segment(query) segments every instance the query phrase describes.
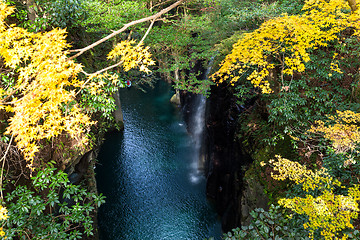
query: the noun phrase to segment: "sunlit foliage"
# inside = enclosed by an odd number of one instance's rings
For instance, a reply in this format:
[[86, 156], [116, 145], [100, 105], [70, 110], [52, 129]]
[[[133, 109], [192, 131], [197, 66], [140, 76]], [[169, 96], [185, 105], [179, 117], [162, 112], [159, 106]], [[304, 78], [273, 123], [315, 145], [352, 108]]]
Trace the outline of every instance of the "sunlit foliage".
[[140, 70], [146, 73], [150, 73], [148, 66], [156, 64], [151, 58], [151, 55], [149, 51], [149, 47], [143, 47], [143, 44], [141, 43], [135, 46], [132, 46], [137, 42], [133, 40], [129, 41], [125, 40], [117, 44], [114, 48], [108, 55], [108, 59], [113, 59], [120, 58], [120, 61], [122, 61], [122, 65], [125, 71], [129, 71], [129, 70], [139, 66]]
[[8, 218], [7, 211], [7, 210], [4, 206], [0, 206], [0, 220], [5, 220]]
[[32, 3], [31, 9], [34, 13], [34, 19], [29, 19], [29, 21], [23, 21], [26, 19], [21, 19], [22, 26], [29, 29], [36, 31], [50, 29], [53, 27], [67, 28], [68, 30], [71, 28], [77, 27], [84, 18], [83, 9], [83, 0], [50, 0], [52, 1], [44, 0], [34, 0]]
[[346, 229], [353, 229], [352, 219], [357, 219], [359, 210], [357, 201], [360, 201], [360, 193], [359, 186], [349, 187], [347, 195], [336, 194], [336, 188], [346, 188], [340, 182], [328, 174], [325, 168], [318, 170], [308, 170], [301, 164], [277, 156], [277, 159], [270, 161], [274, 171], [272, 177], [277, 180], [284, 180], [288, 179], [300, 185], [305, 196], [298, 196], [290, 198], [284, 198], [279, 200], [280, 205], [290, 209], [298, 214], [304, 215], [308, 217], [308, 222], [304, 222], [304, 228], [309, 230], [309, 237], [313, 240], [315, 231], [320, 230], [321, 236], [325, 239], [348, 239], [348, 234], [342, 231]]
[[[88, 143], [87, 132], [94, 123], [80, 106], [77, 100], [77, 95], [81, 89], [88, 88], [93, 95], [103, 94], [101, 81], [94, 83], [92, 79], [105, 77], [110, 79], [113, 84], [117, 84], [116, 76], [105, 73], [101, 76], [92, 74], [86, 79], [79, 79], [79, 74], [83, 72], [81, 64], [76, 63], [67, 57], [69, 45], [65, 41], [66, 34], [65, 30], [57, 29], [42, 33], [32, 33], [14, 25], [8, 26], [5, 22], [5, 18], [15, 10], [0, 2], [0, 55], [7, 70], [0, 73], [3, 79], [8, 78], [8, 82], [3, 81], [0, 90], [0, 108], [10, 113], [9, 125], [5, 134], [14, 135], [17, 145], [22, 151], [30, 166], [33, 166], [34, 155], [39, 151], [42, 140], [50, 140], [59, 135], [68, 135], [76, 141], [73, 147], [84, 148]], [[109, 59], [120, 55], [125, 70], [140, 67], [140, 71], [149, 72], [148, 66], [153, 64], [147, 49], [140, 45], [133, 47], [130, 43], [116, 46], [109, 55]]]
[[136, 20], [147, 16], [152, 13], [146, 8], [146, 1], [119, 0], [108, 1], [94, 0], [89, 1], [84, 1], [83, 5], [87, 14], [85, 21], [81, 24], [86, 25], [86, 30], [90, 32], [98, 32], [99, 30], [102, 32], [106, 31], [115, 30], [121, 27], [128, 22]]
[[[6, 207], [0, 205], [0, 222], [3, 222], [7, 220], [9, 216], [8, 217], [8, 212], [6, 208]], [[6, 233], [5, 232], [3, 228], [4, 227], [0, 227], [0, 237], [4, 237]]]
[[[279, 82], [282, 82], [285, 76], [293, 77], [296, 72], [300, 73], [305, 71], [305, 64], [310, 61], [310, 52], [318, 48], [328, 46], [329, 42], [339, 38], [339, 33], [350, 27], [358, 34], [358, 25], [355, 24], [359, 16], [358, 12], [351, 14], [349, 6], [347, 2], [342, 0], [331, 0], [309, 1], [305, 2], [302, 15], [292, 16], [285, 15], [268, 21], [261, 25], [260, 28], [250, 33], [245, 33], [241, 39], [234, 45], [232, 51], [223, 62], [221, 68], [213, 77], [220, 82], [228, 80], [232, 83], [236, 82], [244, 75], [256, 87], [260, 89], [262, 93], [271, 93], [273, 90], [269, 78], [278, 76], [272, 76], [276, 68], [280, 71]], [[336, 63], [334, 61], [329, 70], [340, 72]]]
[[25, 157], [32, 163], [35, 153], [39, 150], [38, 141], [42, 139], [50, 139], [66, 130], [72, 137], [77, 138], [80, 146], [86, 144], [87, 140], [84, 136], [89, 126], [94, 123], [80, 110], [75, 101], [75, 91], [69, 89], [70, 86], [80, 86], [76, 76], [82, 69], [81, 65], [67, 59], [65, 49], [69, 46], [65, 40], [65, 31], [57, 29], [43, 33], [31, 33], [21, 28], [14, 26], [7, 27], [4, 21], [5, 17], [11, 13], [13, 9], [7, 7], [1, 2], [1, 20], [2, 18], [0, 33], [0, 53], [5, 65], [15, 73], [17, 77], [10, 85], [4, 86], [0, 89], [1, 103], [1, 108], [14, 113], [13, 117], [9, 120], [10, 124], [7, 130], [7, 134], [14, 134], [18, 146], [23, 152]]
[[312, 126], [308, 133], [321, 133], [325, 139], [330, 140], [332, 144], [332, 146], [338, 153], [350, 151], [355, 149], [360, 140], [360, 133], [358, 124], [360, 121], [360, 114], [348, 110], [346, 111], [337, 111], [337, 115], [329, 115], [326, 123], [323, 121], [316, 121], [314, 126]]

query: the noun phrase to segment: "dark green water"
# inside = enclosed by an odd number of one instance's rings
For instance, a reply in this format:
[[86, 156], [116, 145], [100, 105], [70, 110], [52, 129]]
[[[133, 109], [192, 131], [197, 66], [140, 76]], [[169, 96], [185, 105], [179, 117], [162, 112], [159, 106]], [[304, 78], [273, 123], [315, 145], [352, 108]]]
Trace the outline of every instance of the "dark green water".
[[205, 179], [194, 171], [194, 142], [186, 131], [184, 122], [178, 109], [168, 102], [173, 93], [167, 84], [159, 82], [156, 88], [145, 93], [135, 89], [121, 89], [120, 93], [125, 123], [125, 129], [123, 133], [116, 133], [108, 134], [99, 154], [99, 165], [97, 169], [97, 175], [98, 189], [107, 197], [106, 202], [99, 210], [99, 227], [102, 240], [186, 240], [195, 240], [207, 238], [213, 236], [219, 239], [221, 234], [220, 225], [216, 214], [205, 198]]

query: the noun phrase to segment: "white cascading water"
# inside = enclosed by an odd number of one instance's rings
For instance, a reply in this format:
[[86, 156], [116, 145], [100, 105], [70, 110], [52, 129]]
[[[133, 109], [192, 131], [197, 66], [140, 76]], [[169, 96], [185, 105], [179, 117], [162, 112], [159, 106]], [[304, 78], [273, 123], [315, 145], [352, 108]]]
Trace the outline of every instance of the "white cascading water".
[[204, 137], [203, 134], [204, 133], [205, 119], [206, 98], [202, 95], [197, 95], [194, 103], [194, 112], [191, 123], [192, 125], [192, 132], [193, 146], [194, 150], [193, 157], [191, 165], [190, 178], [191, 182], [198, 183], [203, 176], [202, 171], [204, 159], [204, 155], [202, 150]]
[[[190, 123], [192, 124], [191, 132], [194, 146], [194, 150], [193, 159], [191, 164], [190, 179], [192, 183], [198, 183], [203, 176], [203, 172], [204, 168], [205, 158], [203, 146], [204, 139], [205, 119], [206, 102], [207, 100], [205, 96], [200, 94], [195, 96], [195, 99], [193, 103], [193, 112]], [[214, 58], [213, 56], [210, 61], [207, 69], [205, 73], [205, 78], [207, 78], [211, 70]]]

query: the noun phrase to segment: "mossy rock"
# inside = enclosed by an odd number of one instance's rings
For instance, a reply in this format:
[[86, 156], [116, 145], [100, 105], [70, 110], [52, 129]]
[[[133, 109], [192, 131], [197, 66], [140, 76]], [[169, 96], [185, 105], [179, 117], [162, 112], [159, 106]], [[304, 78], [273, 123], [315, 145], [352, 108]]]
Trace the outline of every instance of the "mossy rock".
[[280, 155], [286, 158], [290, 159], [295, 160], [299, 158], [299, 156], [294, 148], [293, 148], [290, 137], [281, 141], [275, 146], [266, 146], [258, 149], [251, 154], [253, 161], [249, 168], [245, 173], [244, 181], [251, 182], [256, 181], [264, 187], [264, 191], [269, 199], [271, 204], [275, 202], [284, 195], [288, 184], [287, 182], [281, 182], [273, 180], [271, 176], [271, 167], [267, 166], [262, 167], [260, 163], [268, 163], [270, 159], [274, 159], [276, 155]]

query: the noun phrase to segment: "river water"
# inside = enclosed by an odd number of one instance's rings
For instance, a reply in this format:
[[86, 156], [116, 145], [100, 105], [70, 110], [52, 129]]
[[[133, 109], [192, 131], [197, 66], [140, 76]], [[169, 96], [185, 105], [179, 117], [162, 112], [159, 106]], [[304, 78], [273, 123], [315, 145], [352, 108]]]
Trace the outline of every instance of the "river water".
[[98, 157], [97, 175], [98, 189], [107, 197], [106, 202], [99, 210], [99, 229], [102, 240], [201, 240], [212, 236], [220, 240], [221, 231], [220, 223], [214, 210], [207, 201], [205, 194], [205, 179], [194, 167], [198, 158], [195, 147], [194, 140], [187, 132], [179, 110], [168, 101], [173, 93], [169, 85], [160, 81], [154, 89], [148, 89], [146, 94], [134, 88], [120, 90], [125, 126], [124, 133], [111, 133], [107, 135]]

